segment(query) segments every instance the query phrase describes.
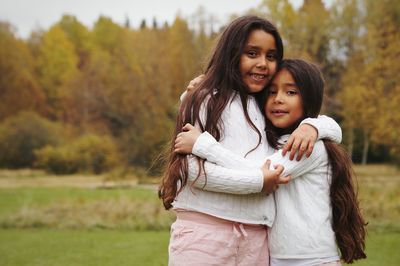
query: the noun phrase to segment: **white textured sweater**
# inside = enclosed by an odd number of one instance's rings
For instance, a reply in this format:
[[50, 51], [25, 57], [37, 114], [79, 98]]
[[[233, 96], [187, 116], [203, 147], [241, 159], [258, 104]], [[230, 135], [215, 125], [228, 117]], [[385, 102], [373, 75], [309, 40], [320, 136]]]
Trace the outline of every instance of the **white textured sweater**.
[[[292, 180], [286, 185], [281, 185], [275, 193], [276, 204], [277, 208], [275, 220], [269, 234], [269, 245], [271, 257], [281, 259], [301, 259], [320, 258], [338, 256], [335, 236], [331, 226], [332, 218], [332, 211], [330, 203], [330, 188], [331, 174], [328, 164], [328, 158], [323, 141], [317, 141], [310, 158], [303, 158], [299, 161], [289, 160], [288, 156], [283, 157], [279, 151], [268, 157], [271, 161], [271, 165], [280, 164], [285, 167], [283, 175], [291, 174]], [[193, 154], [203, 158], [220, 166], [232, 169], [239, 169], [238, 174], [242, 173], [244, 169], [260, 168], [265, 159], [258, 162], [238, 156], [222, 146], [209, 134], [205, 132], [198, 139], [193, 148]], [[279, 141], [286, 141], [288, 136], [284, 136]]]
[[[261, 192], [263, 185], [263, 176], [260, 168], [230, 169], [205, 161], [206, 179], [203, 173], [197, 178], [199, 165], [195, 157], [189, 155], [189, 178], [188, 183], [178, 195], [173, 203], [174, 209], [182, 209], [196, 211], [232, 221], [251, 224], [261, 224], [271, 226], [275, 217], [275, 203], [272, 195], [268, 196]], [[222, 118], [224, 130], [220, 142], [222, 146], [242, 158], [257, 145], [259, 137], [246, 121], [240, 99], [237, 94], [222, 113]], [[264, 118], [257, 105], [254, 97], [248, 96], [248, 113], [250, 118], [261, 133], [261, 143], [257, 148], [246, 156], [247, 159], [260, 162], [264, 159], [266, 154], [272, 154], [273, 150], [266, 141]], [[319, 131], [319, 138], [329, 138], [340, 142], [341, 136], [341, 130], [335, 121], [327, 117], [322, 117], [317, 119], [309, 119], [305, 122], [313, 125]]]

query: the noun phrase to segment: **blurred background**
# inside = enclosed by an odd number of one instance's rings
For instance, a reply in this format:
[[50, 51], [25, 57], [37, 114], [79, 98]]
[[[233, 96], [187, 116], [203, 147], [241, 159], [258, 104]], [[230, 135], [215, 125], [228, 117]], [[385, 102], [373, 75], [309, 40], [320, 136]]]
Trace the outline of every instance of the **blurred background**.
[[400, 257], [396, 249], [400, 244], [400, 64], [400, 2], [395, 0], [284, 0], [198, 1], [194, 0], [146, 1], [103, 0], [59, 1], [0, 0], [0, 265], [167, 265], [168, 227], [175, 217], [164, 210], [156, 194], [162, 163], [161, 157], [171, 138], [180, 96], [190, 80], [202, 73], [209, 54], [218, 35], [233, 18], [246, 14], [256, 14], [271, 20], [276, 24], [284, 40], [285, 57], [299, 57], [313, 61], [321, 65], [326, 81], [326, 95], [323, 112], [335, 118], [343, 129], [343, 143], [356, 165], [361, 205], [369, 223], [370, 234], [367, 244], [369, 259], [356, 265], [399, 265]]

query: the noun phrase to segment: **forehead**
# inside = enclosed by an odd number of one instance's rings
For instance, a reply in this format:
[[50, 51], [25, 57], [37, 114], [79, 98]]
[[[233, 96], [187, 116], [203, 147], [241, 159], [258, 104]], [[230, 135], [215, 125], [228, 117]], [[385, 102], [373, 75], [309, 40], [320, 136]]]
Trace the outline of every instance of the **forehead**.
[[275, 76], [272, 81], [273, 84], [295, 84], [295, 82], [291, 73], [286, 69], [281, 69]]
[[271, 34], [261, 29], [255, 29], [250, 32], [246, 42], [246, 46], [249, 47], [256, 47], [262, 49], [276, 49], [276, 45], [274, 36]]

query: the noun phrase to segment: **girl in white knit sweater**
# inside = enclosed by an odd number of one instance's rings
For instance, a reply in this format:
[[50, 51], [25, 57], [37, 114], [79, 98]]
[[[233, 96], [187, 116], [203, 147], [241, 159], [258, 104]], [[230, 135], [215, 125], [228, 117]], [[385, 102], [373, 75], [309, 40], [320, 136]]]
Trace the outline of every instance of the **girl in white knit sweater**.
[[[274, 192], [277, 208], [275, 220], [269, 232], [269, 245], [271, 261], [271, 265], [284, 266], [340, 265], [340, 257], [346, 264], [366, 257], [364, 252], [365, 244], [365, 223], [360, 211], [355, 191], [353, 185], [353, 173], [350, 159], [340, 146], [328, 140], [316, 142], [310, 158], [303, 158], [299, 161], [293, 161], [279, 151], [267, 158], [273, 165], [279, 164], [284, 167], [283, 175], [291, 175], [292, 179], [287, 185], [281, 185], [279, 189]], [[269, 144], [276, 149], [281, 149], [288, 137], [304, 118], [317, 116], [322, 105], [324, 82], [318, 67], [303, 60], [295, 59], [293, 60], [283, 60], [266, 94], [265, 105], [265, 112], [267, 119], [267, 126], [266, 133]], [[179, 134], [176, 140], [175, 151], [181, 153], [191, 153], [227, 169], [239, 169], [237, 175], [243, 175], [243, 170], [261, 168], [266, 171], [267, 164], [262, 161], [249, 160], [235, 154], [219, 144], [207, 131], [202, 134], [199, 130], [188, 124], [184, 128], [185, 132]]]
[[[273, 196], [266, 196], [279, 182], [283, 182], [288, 179], [280, 176], [282, 166], [263, 173], [260, 169], [246, 170], [234, 178], [232, 169], [224, 169], [192, 156], [183, 156], [173, 152], [173, 143], [159, 190], [159, 194], [166, 209], [173, 209], [177, 215], [177, 220], [172, 224], [169, 248], [169, 265], [267, 265], [269, 261], [267, 233], [267, 226], [271, 226], [275, 217], [275, 204]], [[268, 152], [273, 151], [266, 141], [264, 116], [257, 103], [257, 96], [261, 94], [276, 72], [276, 69], [283, 57], [283, 46], [281, 38], [275, 26], [265, 19], [255, 16], [242, 16], [230, 23], [222, 33], [211, 56], [201, 83], [183, 99], [177, 118], [173, 141], [186, 123], [191, 123], [214, 136], [225, 147], [231, 149], [236, 155], [260, 161]], [[341, 138], [341, 129], [331, 118], [314, 118], [313, 126], [307, 125], [299, 126], [301, 138], [295, 137], [292, 146], [307, 149], [315, 142], [316, 138], [326, 136], [336, 140]]]

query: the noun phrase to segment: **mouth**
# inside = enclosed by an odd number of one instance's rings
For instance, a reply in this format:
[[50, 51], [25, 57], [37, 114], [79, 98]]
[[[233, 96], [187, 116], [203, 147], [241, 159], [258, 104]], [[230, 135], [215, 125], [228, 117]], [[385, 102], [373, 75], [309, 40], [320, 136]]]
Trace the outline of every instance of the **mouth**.
[[271, 114], [275, 116], [281, 116], [289, 113], [289, 112], [284, 110], [278, 109], [274, 109], [270, 111]]
[[251, 78], [256, 81], [259, 82], [263, 82], [267, 80], [268, 80], [268, 75], [266, 74], [250, 73]]

